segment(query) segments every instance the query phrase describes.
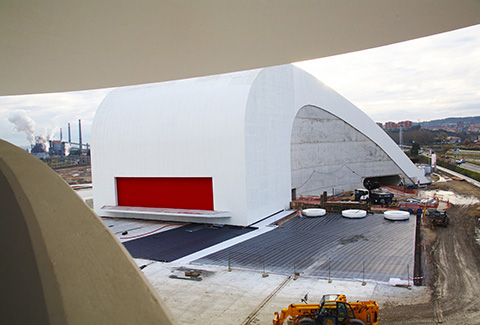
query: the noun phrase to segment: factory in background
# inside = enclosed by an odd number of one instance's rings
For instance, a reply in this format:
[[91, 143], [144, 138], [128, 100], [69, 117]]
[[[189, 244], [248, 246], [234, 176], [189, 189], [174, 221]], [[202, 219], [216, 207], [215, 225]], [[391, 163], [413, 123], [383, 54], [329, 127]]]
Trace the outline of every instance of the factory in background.
[[78, 142], [72, 142], [71, 133], [70, 123], [68, 123], [68, 141], [63, 141], [63, 135], [61, 127], [60, 130], [60, 140], [49, 140], [44, 136], [35, 136], [35, 143], [32, 147], [31, 152], [34, 155], [38, 158], [43, 159], [54, 157], [79, 156], [85, 155], [89, 155], [90, 149], [90, 144], [82, 142], [82, 134], [81, 121], [79, 118], [78, 123], [78, 127], [79, 133]]

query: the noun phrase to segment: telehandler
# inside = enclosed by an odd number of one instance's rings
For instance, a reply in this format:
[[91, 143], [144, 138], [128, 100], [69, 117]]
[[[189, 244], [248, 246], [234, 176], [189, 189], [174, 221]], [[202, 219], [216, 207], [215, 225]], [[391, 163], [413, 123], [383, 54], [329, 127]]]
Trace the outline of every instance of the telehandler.
[[289, 317], [287, 324], [318, 325], [322, 325], [326, 324], [330, 325], [343, 324], [378, 325], [379, 308], [376, 301], [367, 301], [347, 302], [346, 296], [341, 294], [329, 294], [323, 296], [319, 304], [307, 304], [307, 296], [302, 300], [306, 304], [291, 304], [287, 309], [282, 309], [281, 314], [275, 311], [273, 325], [281, 325]]

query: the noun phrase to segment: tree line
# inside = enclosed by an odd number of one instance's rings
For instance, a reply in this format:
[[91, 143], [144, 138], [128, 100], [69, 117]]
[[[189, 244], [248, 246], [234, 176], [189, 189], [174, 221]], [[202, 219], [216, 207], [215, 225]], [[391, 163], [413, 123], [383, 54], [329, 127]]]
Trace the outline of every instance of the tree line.
[[[456, 145], [465, 145], [467, 146], [473, 143], [477, 138], [479, 134], [471, 134], [463, 132], [459, 133], [442, 130], [432, 130], [422, 129], [420, 125], [417, 125], [410, 128], [402, 130], [403, 144], [407, 146], [411, 146], [415, 143], [422, 147], [426, 146], [443, 145], [449, 144], [449, 140], [453, 137], [457, 137], [461, 141]], [[395, 143], [400, 144], [400, 129], [389, 129], [385, 132], [392, 138]]]

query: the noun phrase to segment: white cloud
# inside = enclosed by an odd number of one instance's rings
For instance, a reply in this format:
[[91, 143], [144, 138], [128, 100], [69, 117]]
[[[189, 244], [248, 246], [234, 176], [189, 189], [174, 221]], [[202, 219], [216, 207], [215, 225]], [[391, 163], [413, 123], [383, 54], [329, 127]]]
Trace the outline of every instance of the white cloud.
[[96, 110], [103, 99], [112, 89], [99, 89], [97, 90], [58, 93], [0, 97], [0, 138], [22, 147], [30, 147], [29, 141], [16, 130], [14, 124], [8, 120], [9, 115], [13, 111], [18, 110], [28, 112], [28, 117], [32, 119], [35, 123], [35, 136], [49, 136], [53, 135], [56, 140], [60, 138], [59, 130], [62, 128], [64, 141], [68, 139], [68, 123], [71, 123], [71, 137], [73, 142], [78, 142], [78, 119], [82, 120], [82, 138], [84, 143], [90, 142], [90, 135], [91, 127]]
[[373, 49], [314, 60], [295, 63], [300, 67], [307, 71], [351, 101], [376, 121], [428, 120], [453, 116], [465, 116], [480, 115], [480, 91], [477, 86], [480, 81], [480, 25], [459, 30]]

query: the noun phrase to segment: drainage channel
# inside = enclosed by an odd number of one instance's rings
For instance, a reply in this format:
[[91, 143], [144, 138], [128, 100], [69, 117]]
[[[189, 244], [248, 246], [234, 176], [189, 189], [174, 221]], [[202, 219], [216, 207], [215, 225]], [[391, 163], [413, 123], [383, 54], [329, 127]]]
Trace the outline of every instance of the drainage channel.
[[242, 323], [242, 325], [247, 325], [252, 323], [255, 319], [258, 314], [272, 298], [276, 296], [290, 281], [292, 278], [292, 276], [288, 276], [276, 289], [263, 300], [260, 304]]

